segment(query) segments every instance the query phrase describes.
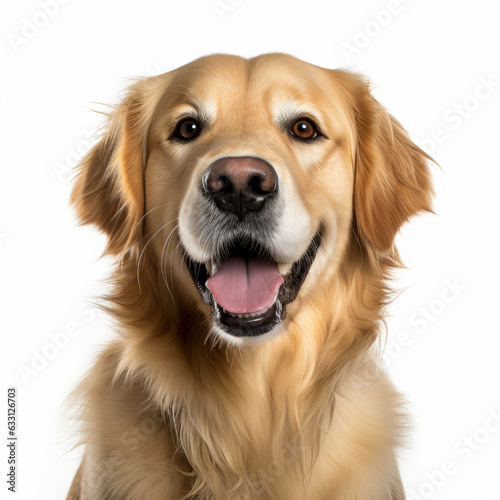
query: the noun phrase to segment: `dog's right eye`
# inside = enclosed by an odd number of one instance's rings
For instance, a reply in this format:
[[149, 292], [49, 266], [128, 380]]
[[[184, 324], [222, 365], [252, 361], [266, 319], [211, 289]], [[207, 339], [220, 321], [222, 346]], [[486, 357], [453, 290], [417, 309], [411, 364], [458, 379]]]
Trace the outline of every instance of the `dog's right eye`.
[[199, 123], [193, 118], [186, 118], [178, 122], [172, 136], [173, 137], [185, 141], [191, 140], [197, 137], [201, 132], [201, 127]]

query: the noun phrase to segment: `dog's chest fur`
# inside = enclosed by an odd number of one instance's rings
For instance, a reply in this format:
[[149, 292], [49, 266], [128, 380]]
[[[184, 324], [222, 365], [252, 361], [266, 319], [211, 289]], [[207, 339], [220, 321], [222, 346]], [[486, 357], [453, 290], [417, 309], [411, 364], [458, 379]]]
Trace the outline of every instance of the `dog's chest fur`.
[[[88, 434], [102, 437], [89, 448], [85, 464], [95, 464], [86, 468], [84, 482], [89, 485], [100, 485], [100, 491], [108, 491], [111, 498], [132, 499], [141, 498], [176, 499], [188, 494], [187, 498], [210, 499], [327, 499], [375, 499], [400, 498], [389, 490], [396, 487], [397, 471], [393, 449], [400, 424], [397, 410], [398, 396], [384, 376], [367, 377], [366, 365], [360, 365], [360, 372], [351, 374], [348, 382], [329, 391], [314, 381], [304, 382], [312, 374], [294, 372], [291, 368], [299, 364], [283, 355], [282, 363], [267, 364], [257, 357], [254, 364], [246, 361], [244, 372], [235, 358], [225, 380], [213, 379], [207, 370], [204, 376], [205, 390], [187, 399], [173, 399], [147, 405], [148, 391], [139, 384], [127, 388], [118, 381], [108, 387], [103, 384], [93, 394], [97, 401], [107, 398], [107, 412], [92, 424], [97, 427]], [[92, 494], [89, 486], [86, 499], [103, 498]], [[389, 400], [395, 404], [382, 407], [381, 401]]]

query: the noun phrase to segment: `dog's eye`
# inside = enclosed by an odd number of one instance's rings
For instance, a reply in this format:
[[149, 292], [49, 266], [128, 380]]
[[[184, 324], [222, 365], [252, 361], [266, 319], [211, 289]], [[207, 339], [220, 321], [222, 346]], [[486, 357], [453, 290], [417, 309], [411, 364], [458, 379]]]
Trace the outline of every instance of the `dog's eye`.
[[199, 135], [201, 131], [201, 127], [199, 123], [193, 118], [185, 118], [178, 123], [174, 131], [173, 136], [178, 139], [186, 141], [191, 140], [195, 138]]
[[314, 123], [310, 120], [306, 118], [301, 118], [294, 123], [291, 129], [291, 134], [296, 137], [302, 140], [310, 140], [316, 138], [318, 135], [318, 131]]

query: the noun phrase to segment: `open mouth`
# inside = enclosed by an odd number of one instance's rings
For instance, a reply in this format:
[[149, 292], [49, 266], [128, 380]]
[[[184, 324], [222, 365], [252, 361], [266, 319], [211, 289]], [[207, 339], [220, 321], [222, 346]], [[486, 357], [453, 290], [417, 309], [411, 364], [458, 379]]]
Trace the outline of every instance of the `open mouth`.
[[218, 327], [228, 334], [238, 337], [255, 336], [265, 334], [280, 324], [286, 318], [286, 305], [295, 300], [315, 258], [321, 241], [321, 234], [318, 232], [301, 258], [291, 265], [284, 265], [276, 262], [263, 244], [251, 240], [235, 241], [206, 264], [193, 261], [185, 251], [187, 266], [193, 280], [204, 302], [212, 307], [212, 315]]

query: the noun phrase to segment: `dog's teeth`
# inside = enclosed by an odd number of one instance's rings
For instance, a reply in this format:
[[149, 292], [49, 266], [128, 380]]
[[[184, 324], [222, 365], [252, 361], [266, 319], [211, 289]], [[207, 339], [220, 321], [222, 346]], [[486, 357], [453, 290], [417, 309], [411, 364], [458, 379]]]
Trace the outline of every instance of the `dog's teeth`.
[[248, 313], [235, 313], [222, 309], [225, 314], [227, 314], [232, 317], [242, 319], [246, 319], [261, 316], [267, 312], [268, 312], [270, 308], [268, 307], [266, 308], [256, 312]]
[[279, 271], [282, 276], [284, 276], [288, 274], [292, 266], [292, 264], [279, 264], [278, 267]]
[[213, 267], [211, 262], [207, 262], [204, 264], [206, 268], [209, 275], [211, 276], [213, 274], [212, 271]]

